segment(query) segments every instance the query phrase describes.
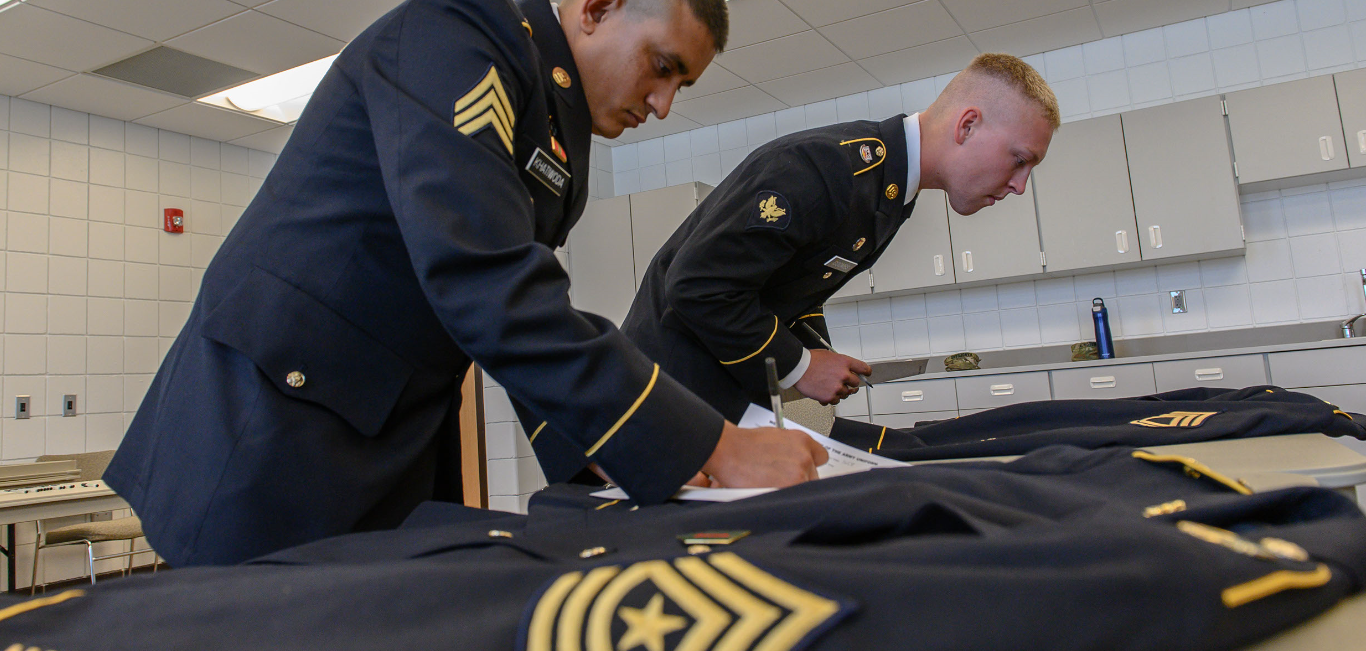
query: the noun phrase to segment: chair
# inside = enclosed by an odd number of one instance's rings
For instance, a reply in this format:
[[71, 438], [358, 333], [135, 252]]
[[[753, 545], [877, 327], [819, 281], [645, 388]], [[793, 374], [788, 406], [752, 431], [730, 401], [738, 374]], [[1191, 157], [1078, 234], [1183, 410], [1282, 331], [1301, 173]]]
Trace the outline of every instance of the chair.
[[[91, 585], [96, 583], [95, 561], [121, 557], [127, 558], [127, 564], [123, 572], [128, 573], [132, 568], [132, 557], [137, 554], [156, 553], [152, 549], [131, 550], [100, 556], [94, 556], [93, 545], [98, 542], [127, 540], [132, 541], [143, 536], [140, 519], [133, 516], [104, 521], [73, 524], [45, 531], [42, 520], [37, 522], [37, 536], [33, 559], [30, 593], [35, 595], [37, 585], [36, 580], [41, 552], [47, 548], [85, 544]], [[100, 479], [113, 456], [114, 450], [64, 455], [47, 455], [38, 457], [37, 461], [75, 460], [80, 474], [78, 481], [90, 481]], [[152, 570], [156, 571], [155, 561]]]

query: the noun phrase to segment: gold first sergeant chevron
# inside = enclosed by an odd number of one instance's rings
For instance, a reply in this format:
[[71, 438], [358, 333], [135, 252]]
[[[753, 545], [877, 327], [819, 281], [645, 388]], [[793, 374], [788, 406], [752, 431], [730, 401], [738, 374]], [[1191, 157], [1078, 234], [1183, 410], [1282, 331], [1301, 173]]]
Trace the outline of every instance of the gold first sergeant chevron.
[[510, 154], [514, 152], [512, 137], [515, 124], [515, 115], [495, 67], [491, 64], [487, 73], [472, 89], [456, 101], [454, 108], [454, 126], [463, 134], [472, 136], [488, 126], [495, 130]]

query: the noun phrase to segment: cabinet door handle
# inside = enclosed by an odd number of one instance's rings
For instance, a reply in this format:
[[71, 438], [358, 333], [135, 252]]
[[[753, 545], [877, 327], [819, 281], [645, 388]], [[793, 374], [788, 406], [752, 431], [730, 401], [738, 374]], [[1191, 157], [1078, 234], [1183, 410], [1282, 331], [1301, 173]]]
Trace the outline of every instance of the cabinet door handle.
[[906, 402], [923, 401], [924, 395], [922, 390], [911, 390], [901, 392], [901, 401]]
[[1150, 232], [1150, 244], [1152, 248], [1159, 249], [1163, 247], [1160, 225], [1154, 225], [1149, 228]]
[[1335, 157], [1332, 138], [1329, 136], [1324, 136], [1319, 139], [1322, 160], [1327, 161], [1333, 160]]
[[934, 275], [939, 276], [943, 276], [946, 272], [944, 262], [944, 255], [933, 255], [934, 271]]
[[1005, 396], [1014, 394], [1014, 388], [1013, 384], [998, 384], [996, 385], [990, 385], [990, 392], [992, 396]]
[[962, 264], [965, 272], [971, 273], [974, 270], [973, 265], [973, 257], [971, 251], [964, 251], [962, 254]]
[[1095, 389], [1108, 388], [1114, 388], [1116, 385], [1116, 378], [1113, 376], [1102, 376], [1098, 377], [1092, 377], [1089, 381], [1091, 388]]
[[1221, 380], [1225, 377], [1221, 368], [1208, 368], [1204, 369], [1195, 369], [1195, 377], [1197, 381], [1214, 381]]
[[1357, 133], [1358, 140], [1360, 153], [1366, 154], [1366, 130], [1362, 130]]
[[1129, 244], [1127, 235], [1127, 231], [1122, 230], [1115, 233], [1116, 244], [1118, 253], [1123, 254], [1127, 253], [1129, 250]]

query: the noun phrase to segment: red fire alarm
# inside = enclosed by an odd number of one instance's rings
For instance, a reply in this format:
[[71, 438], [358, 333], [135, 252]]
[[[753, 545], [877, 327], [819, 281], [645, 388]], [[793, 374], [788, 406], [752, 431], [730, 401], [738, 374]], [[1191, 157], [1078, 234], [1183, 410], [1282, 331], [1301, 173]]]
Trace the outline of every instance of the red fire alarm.
[[164, 227], [165, 231], [172, 233], [183, 233], [184, 229], [184, 220], [183, 209], [168, 208], [164, 210], [165, 216], [165, 220]]

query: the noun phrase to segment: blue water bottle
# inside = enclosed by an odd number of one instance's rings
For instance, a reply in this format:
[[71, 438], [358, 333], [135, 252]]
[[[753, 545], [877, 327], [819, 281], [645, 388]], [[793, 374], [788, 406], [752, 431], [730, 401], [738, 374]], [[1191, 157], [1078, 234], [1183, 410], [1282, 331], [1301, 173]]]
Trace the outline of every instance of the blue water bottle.
[[1115, 357], [1108, 317], [1108, 312], [1101, 298], [1093, 299], [1092, 313], [1095, 330], [1096, 342], [1099, 358], [1104, 359], [1111, 359]]

